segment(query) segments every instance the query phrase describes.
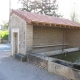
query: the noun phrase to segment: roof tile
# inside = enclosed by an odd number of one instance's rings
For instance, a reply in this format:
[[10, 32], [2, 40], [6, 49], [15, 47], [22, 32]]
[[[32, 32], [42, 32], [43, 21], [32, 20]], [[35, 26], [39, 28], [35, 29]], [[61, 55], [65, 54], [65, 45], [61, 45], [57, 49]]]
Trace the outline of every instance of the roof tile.
[[35, 21], [38, 22], [42, 23], [42, 22], [50, 24], [48, 23], [52, 24], [63, 25], [73, 26], [76, 27], [80, 27], [80, 24], [77, 23], [69, 20], [67, 19], [55, 17], [41, 14], [31, 13], [26, 11], [16, 10], [12, 10], [11, 15], [13, 13], [25, 20], [26, 22], [31, 23]]

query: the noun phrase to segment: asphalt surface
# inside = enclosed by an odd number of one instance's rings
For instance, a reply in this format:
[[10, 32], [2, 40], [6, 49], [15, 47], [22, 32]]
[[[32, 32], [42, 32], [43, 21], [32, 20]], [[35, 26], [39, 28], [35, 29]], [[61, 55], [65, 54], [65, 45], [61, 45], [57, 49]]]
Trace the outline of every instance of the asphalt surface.
[[32, 64], [25, 62], [21, 62], [12, 57], [10, 51], [10, 44], [1, 44], [0, 47], [0, 80], [68, 80], [60, 76], [58, 76], [54, 74], [49, 73], [48, 71], [41, 68]]
[[0, 44], [0, 51], [10, 51], [10, 47], [11, 48], [10, 44]]

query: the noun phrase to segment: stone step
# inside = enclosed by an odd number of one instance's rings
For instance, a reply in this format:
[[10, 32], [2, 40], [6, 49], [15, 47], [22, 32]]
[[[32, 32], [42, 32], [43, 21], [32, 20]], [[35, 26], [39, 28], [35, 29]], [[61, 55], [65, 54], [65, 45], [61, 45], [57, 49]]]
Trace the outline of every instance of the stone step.
[[27, 58], [28, 57], [22, 54], [18, 53], [17, 55], [16, 53], [14, 57], [22, 62], [26, 61]]

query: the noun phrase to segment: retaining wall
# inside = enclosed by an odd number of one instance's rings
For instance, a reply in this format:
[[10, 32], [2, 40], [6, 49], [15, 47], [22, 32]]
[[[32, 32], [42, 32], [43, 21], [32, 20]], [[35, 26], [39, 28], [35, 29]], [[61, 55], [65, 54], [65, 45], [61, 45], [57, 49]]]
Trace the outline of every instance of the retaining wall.
[[48, 57], [46, 56], [41, 55], [37, 54], [28, 54], [27, 58], [27, 62], [33, 63], [34, 64], [47, 70], [48, 70], [48, 72], [56, 74], [67, 78], [67, 79], [74, 80], [80, 80], [80, 70], [76, 69], [72, 67], [74, 65], [72, 63], [66, 62], [62, 60], [57, 60], [61, 62], [62, 63], [57, 63], [56, 60], [58, 59]]

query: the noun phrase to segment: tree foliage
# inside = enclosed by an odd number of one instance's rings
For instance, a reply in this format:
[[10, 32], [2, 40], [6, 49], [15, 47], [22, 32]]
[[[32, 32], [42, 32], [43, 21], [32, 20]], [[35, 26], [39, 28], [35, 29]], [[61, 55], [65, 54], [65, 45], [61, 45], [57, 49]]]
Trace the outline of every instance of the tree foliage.
[[3, 23], [2, 27], [3, 25], [3, 29], [8, 29], [9, 24], [10, 23], [6, 21], [2, 21]]
[[5, 23], [4, 25], [4, 29], [8, 29], [8, 23]]
[[8, 30], [3, 30], [5, 31], [0, 31], [0, 38], [4, 40], [8, 40], [8, 36], [9, 34]]
[[23, 10], [25, 10], [29, 12], [33, 12], [37, 13], [41, 14], [39, 13], [44, 14], [57, 17], [61, 17], [61, 15], [57, 14], [58, 6], [56, 3], [56, 0], [20, 0], [18, 1], [22, 1], [21, 2], [23, 6], [24, 7], [20, 9]]
[[74, 3], [72, 11], [70, 16], [71, 20], [75, 22], [80, 23], [79, 16], [78, 12], [75, 10], [77, 10], [76, 6], [78, 6]]
[[71, 20], [75, 22], [79, 23], [78, 16], [76, 12], [74, 11], [71, 15]]

